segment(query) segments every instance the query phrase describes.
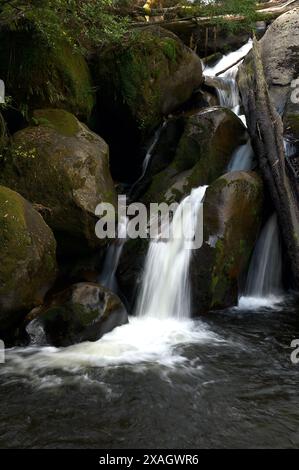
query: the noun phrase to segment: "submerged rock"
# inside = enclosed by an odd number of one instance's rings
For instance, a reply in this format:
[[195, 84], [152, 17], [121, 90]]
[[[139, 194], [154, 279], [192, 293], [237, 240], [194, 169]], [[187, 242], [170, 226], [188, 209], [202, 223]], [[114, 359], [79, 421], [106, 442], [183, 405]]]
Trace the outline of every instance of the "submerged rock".
[[199, 315], [209, 310], [229, 307], [237, 304], [240, 279], [247, 266], [258, 235], [261, 219], [263, 204], [263, 186], [260, 178], [255, 172], [232, 172], [221, 177], [212, 184], [207, 190], [204, 202], [204, 242], [202, 247], [193, 253], [190, 272], [192, 289], [192, 315]]
[[185, 118], [184, 130], [179, 141], [173, 161], [166, 169], [154, 176], [148, 189], [142, 199], [145, 203], [156, 202], [165, 202], [170, 203], [175, 201], [179, 202], [182, 198], [190, 193], [192, 188], [211, 183], [225, 172], [234, 150], [244, 142], [246, 130], [240, 119], [231, 111], [225, 108], [214, 107], [205, 109], [195, 114]]
[[98, 131], [107, 141], [111, 149], [113, 177], [117, 178], [134, 180], [134, 172], [139, 160], [138, 149], [142, 141], [161, 123], [162, 119], [189, 99], [194, 90], [200, 86], [203, 80], [201, 62], [198, 56], [181, 42], [175, 35], [158, 27], [148, 27], [134, 32], [133, 37], [127, 39], [122, 46], [109, 47], [94, 57], [92, 70], [95, 83], [98, 88], [98, 100], [97, 111]]
[[96, 218], [94, 214], [96, 206], [102, 202], [116, 203], [116, 193], [109, 169], [109, 147], [102, 138], [92, 132], [71, 114], [63, 110], [46, 109], [34, 112], [34, 125], [16, 133], [13, 137], [11, 156], [0, 177], [5, 184], [17, 190], [30, 201], [40, 207], [48, 224], [54, 231], [66, 250], [81, 248], [85, 246], [93, 247], [100, 244], [100, 240], [96, 238], [95, 231]]
[[33, 25], [28, 22], [22, 26], [19, 21], [16, 26], [1, 28], [0, 35], [0, 75], [5, 81], [7, 94], [13, 98], [14, 104], [28, 111], [43, 107], [65, 108], [77, 115], [80, 119], [87, 121], [94, 105], [94, 99], [91, 79], [88, 67], [83, 56], [78, 52], [74, 51], [67, 41], [60, 41], [55, 44], [47, 45]]
[[45, 294], [53, 284], [56, 276], [56, 260], [55, 255], [56, 243], [52, 232], [38, 212], [22, 196], [8, 188], [0, 185], [0, 316], [0, 331], [4, 331], [14, 326], [33, 306], [41, 304]]
[[35, 309], [27, 318], [28, 323], [26, 330], [31, 338], [31, 342], [35, 344], [42, 342], [46, 342], [57, 347], [63, 346], [67, 346], [85, 341], [95, 341], [101, 338], [105, 334], [117, 327], [127, 323], [128, 317], [125, 307], [117, 296], [107, 289], [96, 283], [79, 283], [72, 286], [60, 293], [54, 296], [50, 304], [39, 309]]

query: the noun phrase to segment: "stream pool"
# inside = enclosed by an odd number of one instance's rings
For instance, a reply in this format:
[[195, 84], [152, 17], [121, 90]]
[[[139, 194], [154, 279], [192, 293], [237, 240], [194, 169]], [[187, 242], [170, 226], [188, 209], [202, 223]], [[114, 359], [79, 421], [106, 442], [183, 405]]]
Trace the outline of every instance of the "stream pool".
[[0, 364], [0, 448], [181, 448], [295, 448], [299, 446], [299, 366], [291, 363], [291, 341], [299, 337], [299, 302], [288, 298], [273, 308], [263, 307], [235, 309], [210, 314], [195, 322], [149, 319], [133, 319], [130, 325], [118, 328], [97, 343], [86, 343], [62, 350], [51, 348], [33, 349], [14, 349], [7, 351], [5, 364]]

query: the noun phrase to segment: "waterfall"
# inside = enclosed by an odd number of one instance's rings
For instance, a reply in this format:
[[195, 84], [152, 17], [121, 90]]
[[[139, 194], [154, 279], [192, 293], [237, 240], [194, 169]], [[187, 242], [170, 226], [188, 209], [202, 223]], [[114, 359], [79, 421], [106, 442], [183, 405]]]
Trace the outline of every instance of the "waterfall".
[[126, 239], [126, 230], [128, 221], [127, 217], [122, 217], [118, 223], [118, 237], [109, 247], [107, 251], [105, 259], [103, 268], [98, 280], [99, 283], [115, 292], [117, 291], [117, 285], [116, 276], [115, 276], [119, 261]]
[[214, 76], [220, 73], [224, 70], [228, 70], [232, 68], [235, 64], [239, 64], [243, 58], [247, 55], [252, 48], [253, 43], [251, 39], [248, 42], [236, 51], [235, 51], [223, 56], [221, 60], [217, 62], [216, 66], [210, 67], [205, 68], [205, 75]]
[[[99, 283], [115, 292], [118, 290], [116, 278], [116, 273], [120, 258], [126, 239], [126, 232], [128, 221], [127, 217], [123, 217], [118, 224], [118, 237], [110, 246], [107, 251], [102, 271], [98, 279]], [[162, 132], [166, 125], [166, 120], [161, 127], [156, 132], [151, 142], [147, 151], [143, 162], [141, 175], [138, 179], [131, 187], [130, 194], [136, 186], [144, 177], [153, 154]]]
[[207, 187], [203, 186], [193, 190], [190, 195], [182, 201], [174, 215], [171, 227], [171, 236], [167, 242], [163, 242], [155, 240], [151, 241], [146, 259], [142, 282], [141, 292], [137, 301], [137, 306], [136, 311], [138, 316], [157, 318], [162, 319], [171, 318], [188, 318], [190, 315], [190, 298], [189, 267], [192, 254], [192, 250], [186, 247], [186, 238], [184, 234], [194, 235], [195, 227], [198, 221], [202, 201], [204, 197]]
[[255, 307], [257, 302], [263, 304], [265, 300], [277, 300], [282, 291], [282, 261], [278, 223], [275, 212], [269, 219], [262, 230], [256, 245], [254, 251], [249, 268], [244, 296], [240, 300], [240, 304], [244, 306], [250, 304]]
[[236, 150], [233, 154], [230, 162], [227, 169], [228, 172], [237, 171], [248, 171], [252, 169], [254, 155], [250, 140], [249, 139], [247, 143], [246, 144], [239, 147]]
[[[224, 56], [215, 66], [206, 68], [203, 73], [207, 76], [216, 77], [215, 80], [219, 81], [219, 86], [217, 89], [218, 98], [221, 106], [231, 109], [242, 121], [246, 126], [246, 118], [241, 112], [241, 101], [236, 76], [237, 78], [238, 69], [243, 59], [249, 52], [252, 48], [252, 40], [250, 39], [246, 44], [239, 49]], [[218, 76], [219, 72], [221, 76]]]

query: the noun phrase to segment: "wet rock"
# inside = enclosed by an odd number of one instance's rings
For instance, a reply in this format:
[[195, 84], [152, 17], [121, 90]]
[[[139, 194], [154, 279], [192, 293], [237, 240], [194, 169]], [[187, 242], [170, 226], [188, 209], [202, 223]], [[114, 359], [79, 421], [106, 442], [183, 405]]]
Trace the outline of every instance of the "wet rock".
[[263, 204], [263, 186], [260, 178], [255, 172], [233, 172], [225, 175], [216, 180], [207, 190], [204, 202], [204, 242], [201, 248], [193, 251], [190, 273], [192, 289], [192, 315], [199, 315], [212, 309], [220, 309], [236, 305], [238, 300], [239, 284], [242, 275], [246, 269], [257, 238], [260, 226]]
[[52, 232], [37, 211], [22, 196], [8, 188], [0, 186], [0, 244], [1, 248], [0, 255], [0, 331], [4, 331], [15, 326], [33, 306], [41, 304], [46, 293], [52, 285], [56, 276], [56, 259], [55, 255], [56, 243]]
[[46, 109], [34, 112], [34, 125], [16, 133], [13, 137], [11, 156], [0, 176], [1, 180], [8, 186], [18, 191], [25, 197], [40, 208], [47, 223], [54, 230], [60, 246], [69, 251], [87, 247], [93, 248], [102, 242], [96, 238], [95, 231], [96, 218], [94, 214], [96, 206], [102, 202], [116, 203], [116, 193], [109, 169], [109, 147], [102, 138], [92, 132], [71, 114], [63, 110]]
[[107, 289], [96, 283], [79, 283], [73, 285], [67, 289], [53, 297], [49, 305], [34, 310], [27, 318], [27, 323], [26, 330], [30, 337], [32, 344], [50, 344], [58, 347], [67, 346], [85, 341], [96, 341], [115, 328], [128, 322], [128, 316], [125, 307], [117, 296]]
[[145, 203], [156, 202], [165, 202], [170, 203], [175, 201], [179, 202], [185, 196], [190, 193], [192, 188], [211, 183], [225, 172], [234, 150], [243, 143], [246, 135], [246, 130], [240, 119], [230, 110], [218, 107], [204, 109], [197, 113], [185, 118], [184, 131], [179, 142], [174, 159], [166, 169], [154, 176], [148, 189], [142, 199]]
[[125, 40], [122, 46], [110, 47], [93, 57], [93, 75], [98, 91], [98, 102], [96, 120], [98, 133], [103, 136], [111, 148], [112, 162], [112, 173], [115, 179], [134, 181], [140, 157], [138, 150], [140, 146], [162, 121], [164, 117], [177, 108], [190, 98], [194, 90], [200, 86], [203, 80], [201, 62], [198, 56], [181, 42], [175, 35], [158, 27], [147, 27], [136, 31], [133, 38]]

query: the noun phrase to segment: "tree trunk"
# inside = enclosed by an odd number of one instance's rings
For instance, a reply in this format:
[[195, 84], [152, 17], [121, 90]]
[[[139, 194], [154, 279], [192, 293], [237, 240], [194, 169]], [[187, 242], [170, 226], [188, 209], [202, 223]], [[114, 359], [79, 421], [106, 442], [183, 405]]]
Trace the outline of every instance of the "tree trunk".
[[269, 94], [268, 86], [266, 82], [259, 43], [255, 40], [252, 55], [252, 74], [249, 73], [249, 67], [242, 66], [239, 83], [245, 106], [248, 125], [254, 148], [259, 159], [259, 163], [262, 174], [269, 191], [277, 213], [284, 241], [288, 254], [293, 284], [295, 288], [299, 289], [299, 206], [296, 194], [297, 189], [288, 176], [286, 169], [286, 164], [283, 140], [283, 124], [281, 118], [275, 109]]

